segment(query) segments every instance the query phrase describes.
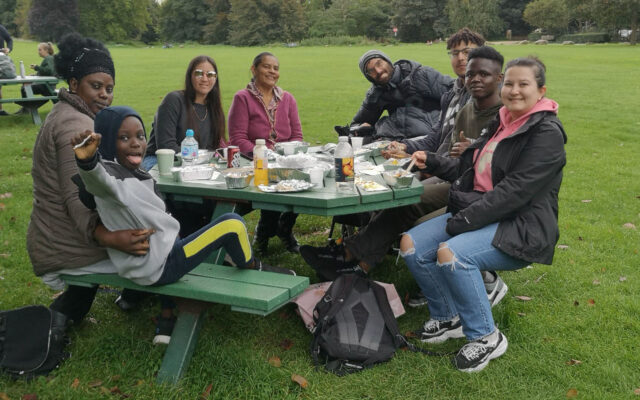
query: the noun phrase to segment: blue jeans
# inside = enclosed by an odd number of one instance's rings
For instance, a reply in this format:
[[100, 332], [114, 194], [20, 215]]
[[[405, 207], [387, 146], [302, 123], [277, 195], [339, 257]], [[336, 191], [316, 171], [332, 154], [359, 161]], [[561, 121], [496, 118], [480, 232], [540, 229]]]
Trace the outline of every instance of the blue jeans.
[[[474, 340], [492, 333], [495, 329], [491, 308], [480, 271], [489, 270], [514, 270], [527, 266], [528, 262], [511, 257], [491, 244], [496, 232], [498, 223], [491, 224], [477, 230], [463, 233], [456, 236], [449, 235], [445, 230], [447, 221], [451, 214], [447, 213], [416, 226], [407, 233], [413, 241], [414, 248], [402, 253], [406, 263], [428, 301], [431, 319], [443, 321], [459, 316], [461, 320], [464, 333], [468, 340]], [[442, 242], [454, 255], [452, 261], [440, 264], [437, 260], [437, 251]]]
[[240, 216], [234, 213], [226, 213], [190, 235], [183, 239], [177, 239], [167, 258], [162, 275], [154, 285], [161, 285], [175, 282], [199, 265], [213, 252], [223, 247], [236, 265], [241, 268], [245, 267], [251, 263], [253, 259], [251, 246], [244, 221]]
[[157, 164], [157, 156], [153, 155], [145, 155], [142, 162], [141, 167], [144, 171], [148, 171], [152, 168]]

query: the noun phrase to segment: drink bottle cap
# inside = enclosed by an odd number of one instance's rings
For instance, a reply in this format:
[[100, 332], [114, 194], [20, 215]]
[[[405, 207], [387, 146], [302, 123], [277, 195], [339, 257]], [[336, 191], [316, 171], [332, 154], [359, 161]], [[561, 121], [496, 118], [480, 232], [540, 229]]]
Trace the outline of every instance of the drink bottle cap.
[[348, 141], [348, 137], [346, 136], [341, 136], [337, 139], [339, 139], [339, 142], [346, 142]]
[[265, 139], [256, 139], [256, 145], [264, 145], [265, 143]]
[[193, 137], [194, 135], [194, 131], [191, 129], [187, 129], [186, 132], [186, 136], [189, 137]]

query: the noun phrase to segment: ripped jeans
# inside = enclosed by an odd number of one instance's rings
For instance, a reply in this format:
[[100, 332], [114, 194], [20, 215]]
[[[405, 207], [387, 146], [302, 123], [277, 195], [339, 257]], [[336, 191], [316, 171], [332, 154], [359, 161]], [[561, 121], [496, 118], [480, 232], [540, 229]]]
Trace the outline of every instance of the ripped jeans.
[[[474, 340], [485, 336], [493, 332], [495, 328], [490, 306], [480, 270], [514, 270], [527, 266], [528, 262], [511, 257], [491, 244], [499, 223], [491, 224], [477, 230], [463, 233], [456, 236], [449, 235], [445, 230], [447, 221], [451, 214], [447, 213], [422, 223], [406, 233], [412, 238], [414, 247], [401, 253], [411, 272], [428, 301], [430, 318], [443, 321], [453, 319], [457, 314], [461, 320], [464, 334], [468, 340]], [[438, 264], [437, 253], [440, 243], [444, 243], [454, 255], [452, 262]]]

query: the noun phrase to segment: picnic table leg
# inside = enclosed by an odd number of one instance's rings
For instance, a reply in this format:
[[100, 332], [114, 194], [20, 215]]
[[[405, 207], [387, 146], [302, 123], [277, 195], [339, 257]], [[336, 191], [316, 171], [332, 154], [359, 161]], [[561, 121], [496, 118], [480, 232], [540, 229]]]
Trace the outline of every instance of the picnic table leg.
[[188, 299], [176, 299], [178, 307], [178, 315], [175, 327], [172, 333], [170, 342], [165, 352], [162, 364], [157, 375], [157, 383], [165, 383], [176, 384], [187, 369], [194, 351], [197, 342], [199, 331], [203, 321], [207, 303]]
[[[41, 121], [38, 110], [38, 107], [30, 107], [26, 105], [24, 107], [28, 109], [29, 110], [32, 117], [33, 122], [37, 125], [41, 125]], [[31, 98], [35, 97], [30, 83], [26, 83], [22, 85], [25, 91], [26, 97], [27, 98]]]

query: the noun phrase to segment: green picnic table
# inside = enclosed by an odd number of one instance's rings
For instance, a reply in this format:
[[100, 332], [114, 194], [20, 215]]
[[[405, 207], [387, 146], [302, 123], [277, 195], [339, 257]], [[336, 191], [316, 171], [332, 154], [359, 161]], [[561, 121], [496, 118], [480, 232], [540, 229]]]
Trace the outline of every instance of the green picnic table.
[[[21, 85], [25, 90], [25, 97], [7, 98], [0, 99], [0, 103], [14, 103], [28, 110], [32, 118], [33, 123], [37, 125], [41, 125], [41, 119], [38, 112], [38, 108], [49, 101], [57, 102], [58, 98], [55, 92], [55, 87], [59, 80], [56, 76], [27, 76], [23, 77], [19, 76], [12, 79], [0, 79], [0, 86]], [[37, 95], [33, 93], [32, 84], [46, 84], [50, 89], [50, 93], [43, 95]]]
[[[229, 304], [235, 311], [266, 315], [287, 303], [309, 285], [309, 278], [249, 270], [241, 270], [221, 265], [225, 253], [221, 251], [196, 268], [176, 283], [157, 287], [139, 286], [114, 274], [101, 274], [74, 276], [67, 275], [62, 278], [68, 283], [78, 285], [105, 284], [178, 297], [178, 318], [157, 377], [159, 382], [176, 383], [185, 371], [195, 348], [205, 309], [209, 303]], [[216, 180], [177, 182], [172, 177], [158, 176], [156, 168], [150, 172], [156, 178], [159, 190], [165, 197], [178, 201], [193, 203], [196, 207], [208, 198], [216, 202], [212, 220], [225, 213], [234, 211], [238, 203], [249, 203], [252, 208], [327, 216], [334, 216], [401, 206], [418, 202], [423, 191], [422, 186], [416, 179], [409, 188], [370, 192], [360, 189], [347, 193], [336, 191], [334, 179], [325, 178], [324, 187], [296, 193], [266, 193], [253, 186], [242, 189], [227, 189], [221, 175]], [[386, 186], [381, 176], [366, 176]]]

